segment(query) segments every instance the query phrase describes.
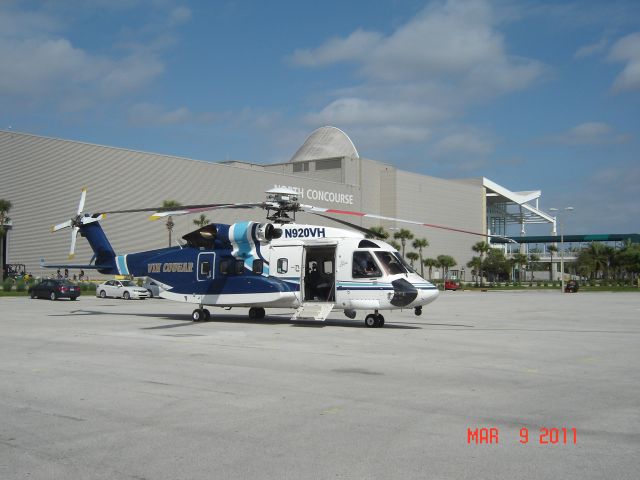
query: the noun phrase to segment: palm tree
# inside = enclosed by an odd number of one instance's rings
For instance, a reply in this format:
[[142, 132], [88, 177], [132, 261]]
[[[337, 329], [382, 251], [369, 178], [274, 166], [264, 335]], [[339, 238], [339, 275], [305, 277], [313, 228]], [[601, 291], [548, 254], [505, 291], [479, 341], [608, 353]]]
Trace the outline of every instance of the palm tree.
[[388, 238], [389, 237], [389, 233], [381, 226], [375, 226], [368, 229], [372, 233], [368, 233], [364, 236], [369, 239], [374, 238], [380, 238], [378, 239], [384, 240]]
[[465, 265], [469, 268], [471, 268], [475, 279], [474, 278], [477, 287], [477, 279], [482, 268], [482, 262], [480, 258], [481, 257], [475, 256]]
[[402, 247], [402, 254], [403, 258], [405, 257], [405, 253], [406, 241], [414, 238], [414, 236], [412, 232], [406, 229], [401, 229], [401, 230], [394, 233], [394, 238], [400, 240]]
[[490, 246], [486, 241], [478, 242], [471, 247], [473, 251], [480, 254], [480, 286], [483, 287], [484, 274], [483, 270], [484, 264], [484, 257], [486, 253], [490, 250]]
[[518, 265], [518, 281], [520, 282], [522, 281], [522, 277], [523, 265], [527, 264], [528, 259], [527, 255], [523, 253], [516, 253], [518, 254], [514, 254], [512, 260], [514, 264]]
[[[540, 260], [540, 256], [536, 253], [530, 253], [527, 264], [528, 264], [529, 268], [531, 271], [531, 280], [529, 281], [533, 281], [534, 277], [533, 279], [534, 264], [538, 263]], [[526, 277], [525, 280], [526, 282]]]
[[433, 268], [438, 266], [438, 262], [437, 259], [433, 258], [427, 258], [422, 261], [422, 262], [424, 266], [428, 267], [428, 276], [430, 280], [432, 277], [432, 270]]
[[391, 246], [397, 251], [399, 251], [401, 249], [401, 245], [396, 242], [392, 240], [388, 242], [390, 246]]
[[423, 270], [424, 266], [423, 262], [422, 253], [423, 248], [427, 248], [429, 245], [428, 239], [424, 238], [418, 238], [420, 239], [415, 239], [412, 244], [413, 248], [417, 249], [418, 251], [420, 262], [420, 267], [421, 275], [424, 279], [424, 272]]
[[408, 252], [407, 254], [407, 258], [409, 259], [411, 267], [414, 268], [414, 262], [419, 259], [419, 255], [417, 253], [413, 252]]
[[[4, 239], [6, 235], [7, 229], [6, 225], [10, 220], [8, 213], [12, 207], [12, 205], [10, 201], [4, 199], [0, 199], [0, 268], [4, 267], [4, 258], [3, 254], [4, 250]], [[0, 280], [4, 280], [4, 268], [0, 273]]]
[[557, 246], [552, 244], [547, 248], [550, 254], [550, 262], [551, 260], [550, 267], [550, 281], [553, 281], [553, 257], [554, 253], [558, 252], [558, 248]]
[[[172, 215], [168, 215], [166, 223], [166, 227], [168, 231], [169, 241], [169, 247], [171, 247], [171, 243], [172, 231], [175, 225], [172, 219]], [[175, 200], [164, 200], [162, 207], [164, 209], [174, 209], [181, 206], [182, 204]]]
[[193, 220], [194, 224], [199, 227], [203, 227], [209, 224], [211, 222], [210, 221], [204, 214], [200, 214], [198, 218]]
[[443, 280], [445, 279], [446, 275], [450, 268], [456, 265], [457, 265], [457, 263], [453, 257], [448, 255], [439, 255], [437, 258], [438, 265], [443, 269]]

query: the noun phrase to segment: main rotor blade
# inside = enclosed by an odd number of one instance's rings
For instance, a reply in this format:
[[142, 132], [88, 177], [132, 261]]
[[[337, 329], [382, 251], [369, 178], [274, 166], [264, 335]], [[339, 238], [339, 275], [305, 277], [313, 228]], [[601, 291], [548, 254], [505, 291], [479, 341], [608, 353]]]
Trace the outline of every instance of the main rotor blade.
[[[489, 238], [508, 238], [500, 235], [492, 235], [468, 230], [459, 228], [421, 222], [419, 221], [403, 219], [372, 214], [362, 212], [358, 212], [317, 207], [308, 205], [301, 205], [303, 211], [328, 218], [331, 218], [340, 223], [345, 224], [362, 231], [362, 227], [324, 215], [320, 213], [338, 214], [341, 215], [351, 215], [351, 216], [372, 218], [376, 219], [410, 224], [439, 229]], [[370, 232], [372, 235], [376, 232]]]
[[174, 209], [166, 209], [155, 211], [150, 217], [151, 220], [156, 220], [164, 217], [189, 214], [221, 209], [241, 209], [262, 208], [266, 205], [263, 203], [239, 203], [237, 204], [226, 204], [204, 205], [196, 205], [181, 207], [174, 207]]
[[203, 211], [227, 208], [253, 208], [262, 207], [264, 203], [226, 203], [224, 204], [212, 204], [184, 205], [169, 207], [152, 207], [116, 210], [108, 211], [102, 211], [97, 213], [104, 214], [135, 213], [142, 212], [152, 212], [156, 213], [173, 212], [185, 212], [183, 213], [170, 213], [175, 214], [198, 213], [199, 211]]

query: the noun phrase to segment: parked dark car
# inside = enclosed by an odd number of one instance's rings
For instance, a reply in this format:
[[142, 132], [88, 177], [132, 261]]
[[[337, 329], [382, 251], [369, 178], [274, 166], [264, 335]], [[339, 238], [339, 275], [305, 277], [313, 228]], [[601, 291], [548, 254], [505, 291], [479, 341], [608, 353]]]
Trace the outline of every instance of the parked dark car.
[[574, 293], [578, 292], [579, 288], [579, 283], [575, 280], [571, 280], [566, 283], [564, 291], [566, 293]]
[[79, 295], [80, 297], [80, 287], [67, 280], [45, 279], [35, 285], [29, 287], [28, 292], [31, 298], [48, 298], [52, 300], [56, 300], [59, 298], [68, 298], [75, 301]]

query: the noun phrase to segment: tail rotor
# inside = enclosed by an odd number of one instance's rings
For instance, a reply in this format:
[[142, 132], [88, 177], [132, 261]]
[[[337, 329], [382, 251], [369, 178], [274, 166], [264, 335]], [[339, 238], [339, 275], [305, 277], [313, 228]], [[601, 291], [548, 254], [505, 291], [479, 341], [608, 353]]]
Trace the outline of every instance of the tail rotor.
[[83, 187], [81, 191], [81, 195], [77, 210], [75, 217], [56, 225], [51, 228], [51, 233], [67, 228], [72, 228], [71, 237], [70, 250], [68, 258], [70, 259], [74, 258], [77, 235], [80, 230], [80, 226], [88, 224], [99, 220], [105, 216], [103, 215], [92, 216], [89, 214], [84, 214], [83, 211], [86, 199], [87, 188]]

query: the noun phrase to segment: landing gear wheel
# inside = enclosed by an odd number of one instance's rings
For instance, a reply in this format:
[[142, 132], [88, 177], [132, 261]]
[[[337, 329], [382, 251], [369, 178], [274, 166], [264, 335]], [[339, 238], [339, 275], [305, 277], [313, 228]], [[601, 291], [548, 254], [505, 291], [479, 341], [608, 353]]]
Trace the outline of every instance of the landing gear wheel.
[[192, 320], [195, 322], [199, 322], [204, 320], [205, 319], [205, 315], [204, 310], [199, 309], [195, 309], [192, 313]]
[[350, 319], [354, 319], [356, 316], [356, 311], [354, 310], [344, 310], [344, 313], [346, 317]]
[[211, 314], [209, 310], [207, 309], [203, 309], [202, 311], [204, 315], [204, 321], [208, 321], [211, 317]]
[[265, 309], [260, 307], [251, 307], [249, 310], [249, 318], [253, 320], [257, 320], [262, 319], [265, 317]]
[[371, 328], [379, 328], [384, 326], [384, 317], [380, 314], [368, 314], [365, 319], [365, 323], [366, 327]]
[[126, 291], [123, 294], [123, 299], [125, 300], [129, 300], [130, 298], [130, 293]]

